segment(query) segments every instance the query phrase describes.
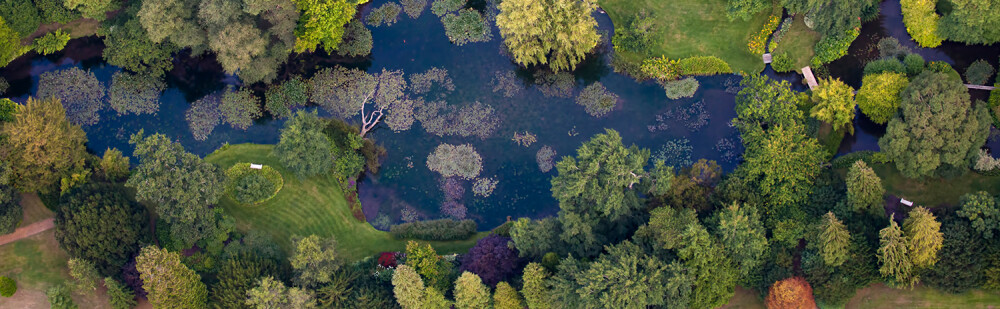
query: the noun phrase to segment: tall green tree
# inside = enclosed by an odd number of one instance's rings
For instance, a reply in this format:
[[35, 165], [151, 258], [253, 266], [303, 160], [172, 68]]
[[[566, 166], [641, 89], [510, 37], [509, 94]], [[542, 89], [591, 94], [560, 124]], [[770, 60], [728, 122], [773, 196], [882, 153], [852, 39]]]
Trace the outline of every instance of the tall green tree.
[[909, 217], [904, 221], [903, 230], [906, 236], [908, 254], [914, 267], [921, 268], [928, 268], [934, 265], [938, 259], [937, 254], [943, 245], [943, 234], [940, 230], [941, 224], [936, 218], [926, 207], [916, 207], [909, 213]]
[[284, 283], [269, 276], [260, 279], [255, 287], [247, 292], [246, 304], [257, 309], [308, 309], [317, 307], [314, 294], [311, 290], [305, 289], [298, 287], [286, 287]]
[[993, 0], [950, 0], [950, 12], [942, 17], [939, 24], [938, 32], [949, 40], [971, 44], [988, 44], [1000, 42], [1000, 3]]
[[149, 38], [153, 43], [169, 42], [181, 48], [203, 48], [206, 38], [205, 30], [198, 24], [197, 13], [200, 1], [196, 0], [143, 0], [137, 16]]
[[180, 254], [151, 246], [147, 246], [142, 249], [136, 259], [136, 267], [140, 274], [150, 304], [157, 308], [207, 308], [207, 289], [199, 275], [181, 262]]
[[172, 238], [188, 246], [219, 232], [217, 213], [210, 206], [216, 203], [223, 192], [224, 175], [218, 167], [184, 150], [183, 146], [172, 141], [164, 135], [156, 134], [146, 137], [141, 130], [132, 136], [130, 143], [136, 146], [134, 153], [139, 159], [139, 163], [125, 185], [136, 190], [136, 200], [152, 202], [156, 205], [156, 212], [159, 218], [170, 224]]
[[461, 275], [455, 282], [454, 292], [455, 298], [455, 307], [458, 309], [479, 309], [477, 308], [487, 309], [492, 308], [490, 291], [488, 287], [484, 285], [478, 275], [465, 271]]
[[695, 278], [691, 293], [689, 306], [693, 308], [714, 308], [723, 305], [734, 295], [738, 272], [724, 250], [702, 225], [696, 221], [689, 224], [680, 235], [680, 239], [683, 245], [676, 250], [677, 255]]
[[[647, 255], [640, 247], [628, 241], [616, 245], [606, 247], [606, 252], [592, 263], [581, 273], [575, 277], [581, 287], [578, 291], [585, 307], [592, 308], [643, 308], [667, 305], [668, 301], [672, 303], [684, 303], [687, 299], [694, 278], [678, 264], [667, 264], [656, 257]], [[682, 289], [680, 295], [674, 295], [675, 291], [670, 288], [678, 283], [688, 289]]]
[[858, 160], [850, 168], [845, 179], [847, 187], [847, 199], [848, 203], [855, 212], [863, 212], [879, 216], [884, 216], [884, 204], [883, 197], [885, 190], [878, 175], [862, 160]]
[[505, 44], [516, 62], [525, 66], [537, 64], [548, 64], [553, 71], [573, 70], [598, 43], [599, 36], [596, 30], [597, 22], [591, 15], [595, 5], [591, 0], [545, 0], [541, 1], [519, 0], [504, 0], [499, 4], [500, 12], [497, 16], [496, 20]]
[[785, 125], [780, 124], [765, 131], [758, 129], [751, 131], [748, 137], [743, 138], [748, 142], [744, 156], [745, 162], [738, 168], [747, 173], [746, 179], [756, 186], [769, 203], [768, 215], [777, 215], [781, 209], [804, 201], [811, 191], [816, 177], [818, 176], [826, 156], [825, 152], [815, 139], [805, 135], [803, 127], [797, 124]]
[[973, 228], [981, 234], [984, 239], [992, 239], [996, 233], [1000, 232], [1000, 203], [995, 197], [984, 191], [980, 191], [973, 193], [969, 193], [962, 196], [961, 201], [961, 207], [956, 213], [960, 216], [968, 219], [971, 223]]
[[294, 0], [294, 4], [302, 11], [295, 33], [296, 37], [294, 48], [295, 52], [310, 52], [314, 50], [321, 44], [328, 53], [336, 50], [343, 39], [344, 27], [355, 15], [357, 5], [364, 4], [368, 0]]
[[523, 283], [521, 294], [524, 296], [527, 307], [531, 309], [546, 309], [551, 308], [552, 295], [545, 280], [551, 275], [546, 269], [539, 264], [532, 262], [525, 266], [522, 279]]
[[829, 78], [820, 82], [820, 86], [813, 90], [811, 98], [814, 105], [809, 112], [811, 116], [830, 125], [836, 130], [841, 130], [846, 129], [853, 135], [854, 131], [852, 123], [854, 116], [854, 89], [838, 79]]
[[224, 260], [219, 268], [217, 277], [218, 281], [210, 290], [209, 298], [213, 303], [218, 305], [223, 308], [251, 308], [246, 302], [247, 297], [249, 290], [255, 288], [260, 278], [276, 272], [276, 267], [272, 262], [258, 258], [252, 255], [242, 255], [237, 257], [231, 258]]
[[62, 247], [70, 256], [83, 259], [91, 263], [105, 276], [119, 273], [122, 266], [138, 252], [141, 244], [147, 241], [148, 234], [146, 226], [148, 219], [143, 207], [128, 198], [125, 189], [116, 185], [88, 184], [71, 190], [62, 196], [55, 219], [55, 237]]
[[527, 306], [524, 300], [515, 288], [506, 282], [501, 282], [497, 284], [493, 297], [493, 301], [495, 309], [523, 309]]
[[85, 144], [87, 140], [84, 132], [79, 126], [71, 124], [66, 118], [65, 110], [58, 99], [37, 100], [30, 97], [25, 105], [19, 105], [13, 122], [3, 126], [3, 135], [7, 135], [5, 160], [10, 163], [12, 183], [22, 192], [51, 192], [63, 177], [69, 176], [72, 172], [82, 169], [86, 154]]
[[760, 218], [755, 209], [737, 203], [733, 204], [717, 212], [717, 223], [716, 234], [719, 238], [720, 243], [724, 248], [735, 264], [735, 269], [739, 271], [740, 278], [748, 278], [757, 271], [758, 267], [763, 263], [769, 246], [766, 236], [766, 231]]
[[0, 235], [13, 233], [20, 224], [23, 219], [24, 210], [20, 202], [20, 194], [12, 187], [4, 184], [0, 184]]
[[879, 140], [879, 146], [895, 163], [901, 174], [909, 178], [914, 178], [935, 175], [940, 168], [967, 169], [968, 158], [983, 145], [988, 134], [990, 120], [986, 108], [981, 104], [973, 106], [969, 97], [969, 93], [960, 80], [946, 74], [928, 70], [913, 79], [902, 95], [902, 114], [889, 121], [886, 134]]
[[393, 274], [392, 282], [394, 294], [398, 304], [404, 309], [418, 309], [423, 305], [424, 301], [425, 286], [419, 274], [411, 267], [407, 265], [399, 265]]
[[126, 286], [123, 285], [111, 277], [106, 277], [104, 280], [104, 284], [107, 289], [107, 293], [109, 297], [109, 304], [112, 309], [133, 309], [137, 304], [133, 291]]
[[324, 123], [318, 116], [316, 112], [299, 111], [287, 122], [282, 130], [279, 142], [273, 151], [284, 166], [300, 177], [307, 177], [329, 171], [333, 166], [334, 159], [330, 139], [323, 133]]
[[847, 260], [850, 255], [849, 248], [851, 240], [850, 234], [846, 227], [832, 212], [828, 212], [822, 219], [817, 227], [818, 233], [814, 246], [822, 257], [825, 264], [834, 267], [841, 266]]
[[10, 62], [22, 54], [22, 51], [26, 51], [25, 47], [21, 46], [20, 41], [20, 36], [17, 31], [13, 29], [5, 22], [3, 17], [0, 17], [0, 67], [4, 67]]
[[787, 81], [775, 81], [764, 75], [749, 75], [744, 77], [740, 84], [743, 88], [738, 93], [736, 99], [736, 106], [737, 118], [734, 122], [739, 129], [745, 134], [756, 128], [772, 127], [780, 125], [790, 125], [796, 123], [801, 123], [805, 116], [797, 106], [808, 97], [803, 94], [799, 94], [791, 90], [791, 84]]
[[890, 225], [879, 232], [880, 242], [880, 247], [877, 253], [877, 257], [880, 263], [879, 272], [884, 276], [892, 278], [897, 285], [902, 286], [911, 286], [915, 283], [917, 278], [913, 273], [913, 264], [910, 258], [908, 248], [908, 242], [898, 224], [890, 217], [889, 219]]
[[292, 240], [294, 251], [289, 261], [296, 274], [296, 281], [300, 286], [310, 287], [330, 282], [331, 278], [331, 274], [339, 268], [340, 264], [336, 250], [336, 242], [334, 238], [321, 238], [316, 235], [312, 235], [302, 238], [293, 238]]
[[430, 244], [422, 245], [414, 241], [409, 241], [406, 248], [406, 255], [407, 257], [406, 264], [415, 269], [417, 273], [421, 276], [428, 287], [433, 287], [440, 291], [447, 291], [451, 283], [450, 280], [452, 264], [442, 259]]
[[527, 218], [520, 218], [516, 221], [514, 221], [510, 230], [510, 236], [521, 257], [528, 257], [536, 260], [541, 258], [547, 253], [556, 251], [558, 247], [559, 221], [555, 218], [546, 218], [539, 220], [534, 220]]
[[576, 157], [566, 157], [557, 163], [558, 175], [552, 179], [552, 194], [561, 203], [577, 201], [591, 205], [597, 213], [615, 220], [632, 215], [641, 205], [634, 202], [635, 193], [631, 188], [639, 183], [645, 173], [644, 168], [651, 152], [634, 146], [627, 148], [623, 145], [621, 137], [617, 131], [608, 129], [604, 134], [598, 134], [578, 148]]

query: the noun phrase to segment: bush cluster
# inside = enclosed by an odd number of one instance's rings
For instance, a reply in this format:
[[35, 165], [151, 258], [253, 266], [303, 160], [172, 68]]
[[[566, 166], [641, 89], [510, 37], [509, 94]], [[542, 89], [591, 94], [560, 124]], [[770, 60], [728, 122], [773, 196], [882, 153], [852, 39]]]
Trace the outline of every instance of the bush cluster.
[[674, 100], [682, 98], [686, 98], [693, 97], [700, 85], [696, 79], [692, 77], [688, 77], [680, 80], [670, 81], [660, 83], [665, 91], [667, 97]]
[[789, 54], [786, 52], [780, 52], [782, 53], [773, 54], [771, 66], [777, 72], [791, 72], [795, 70], [795, 65]]
[[866, 64], [864, 68], [864, 75], [870, 75], [884, 73], [888, 72], [891, 73], [899, 73], [906, 74], [907, 70], [904, 64], [898, 60], [894, 58], [885, 58], [872, 61]]
[[614, 47], [618, 51], [629, 51], [642, 53], [646, 51], [653, 39], [652, 34], [655, 30], [655, 20], [650, 12], [644, 9], [640, 9], [636, 16], [631, 17], [624, 21], [625, 25], [616, 29], [612, 42]]
[[773, 53], [776, 49], [778, 44], [782, 40], [784, 35], [789, 31], [794, 20], [791, 16], [784, 19], [775, 33], [772, 35], [771, 40], [768, 45], [768, 50]]
[[768, 21], [758, 33], [751, 37], [747, 45], [749, 50], [752, 54], [761, 55], [766, 52], [767, 39], [768, 39], [779, 25], [781, 21], [781, 16], [770, 16]]
[[459, 46], [472, 42], [484, 42], [492, 39], [492, 29], [490, 25], [479, 12], [470, 8], [461, 10], [456, 14], [449, 13], [441, 17], [441, 21], [444, 26], [446, 35], [451, 42]]
[[430, 170], [435, 171], [446, 177], [458, 176], [467, 179], [472, 179], [477, 177], [480, 173], [482, 169], [482, 158], [471, 145], [467, 144], [457, 145], [445, 144], [441, 144], [427, 157], [427, 165]]
[[857, 29], [851, 29], [846, 31], [844, 35], [838, 36], [825, 36], [814, 46], [815, 55], [812, 60], [813, 66], [817, 66], [834, 61], [846, 55], [851, 44], [858, 36], [861, 32]]
[[473, 220], [464, 220], [458, 221], [450, 219], [437, 219], [439, 220], [419, 221], [395, 225], [390, 228], [390, 233], [394, 238], [399, 239], [436, 240], [440, 241], [451, 240], [460, 240], [467, 239], [476, 233], [477, 225]]
[[992, 65], [991, 65], [983, 59], [979, 59], [971, 64], [967, 69], [965, 73], [966, 80], [969, 84], [980, 85], [984, 85], [988, 83], [990, 78], [992, 77], [995, 71]]
[[251, 169], [251, 163], [237, 163], [225, 172], [227, 178], [226, 187], [226, 192], [233, 200], [245, 205], [250, 205], [259, 204], [268, 200], [276, 196], [283, 186], [283, 179], [280, 173], [269, 166], [263, 166], [261, 170]]
[[71, 38], [69, 33], [65, 32], [58, 28], [56, 31], [48, 33], [40, 37], [35, 39], [33, 49], [41, 55], [49, 55], [61, 51]]

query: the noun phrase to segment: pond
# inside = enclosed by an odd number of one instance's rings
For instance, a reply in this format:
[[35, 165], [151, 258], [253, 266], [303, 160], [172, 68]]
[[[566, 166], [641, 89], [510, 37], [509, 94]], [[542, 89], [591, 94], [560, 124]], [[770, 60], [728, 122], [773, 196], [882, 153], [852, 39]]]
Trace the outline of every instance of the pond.
[[[375, 44], [370, 57], [363, 61], [327, 57], [324, 53], [293, 56], [279, 76], [298, 74], [309, 76], [320, 69], [339, 64], [379, 72], [384, 68], [414, 74], [436, 67], [448, 70], [456, 89], [445, 97], [449, 105], [463, 106], [478, 102], [491, 106], [499, 114], [500, 127], [488, 138], [429, 135], [417, 122], [410, 130], [396, 133], [381, 125], [368, 135], [389, 151], [378, 175], [365, 175], [358, 188], [366, 217], [383, 230], [388, 222], [400, 222], [402, 209], [410, 209], [424, 219], [441, 218], [440, 206], [445, 202], [441, 176], [427, 168], [426, 158], [440, 143], [471, 144], [483, 157], [482, 177], [498, 181], [489, 197], [473, 195], [471, 181], [459, 181], [465, 192], [456, 202], [467, 207], [467, 217], [476, 220], [483, 231], [512, 218], [549, 216], [558, 212], [558, 203], [550, 194], [550, 181], [556, 171], [541, 172], [535, 156], [544, 145], [558, 153], [554, 159], [575, 154], [576, 147], [607, 128], [619, 131], [626, 145], [635, 144], [682, 166], [702, 158], [718, 161], [726, 172], [735, 168], [743, 151], [737, 131], [728, 124], [735, 115], [735, 89], [741, 77], [734, 75], [698, 77], [701, 86], [693, 98], [669, 100], [660, 86], [652, 82], [639, 83], [628, 77], [613, 72], [609, 65], [608, 40], [613, 28], [606, 14], [594, 13], [606, 42], [574, 72], [575, 85], [570, 95], [547, 96], [530, 81], [534, 70], [518, 68], [505, 53], [495, 24], [491, 41], [457, 46], [448, 41], [439, 18], [426, 9], [416, 21], [401, 13], [397, 24], [371, 28]], [[109, 108], [102, 110], [98, 124], [84, 127], [89, 140], [87, 147], [98, 155], [108, 148], [117, 148], [130, 155], [129, 136], [139, 130], [162, 133], [181, 143], [190, 152], [204, 156], [226, 143], [277, 143], [282, 121], [265, 116], [244, 132], [221, 124], [203, 141], [195, 140], [183, 115], [192, 102], [203, 96], [241, 82], [235, 77], [224, 74], [211, 55], [191, 57], [183, 54], [174, 59], [174, 68], [167, 76], [168, 88], [162, 95], [158, 114], [119, 116]], [[21, 103], [35, 93], [40, 73], [77, 66], [92, 71], [107, 86], [118, 68], [102, 62], [103, 43], [95, 36], [72, 40], [63, 52], [47, 56], [31, 54], [17, 59], [0, 72], [12, 84], [8, 95]], [[613, 111], [597, 119], [574, 101], [583, 88], [598, 81], [621, 99]], [[857, 120], [858, 136], [845, 141], [841, 153], [868, 148], [884, 128]], [[493, 90], [496, 76], [515, 75], [511, 96]], [[511, 140], [515, 133], [527, 132], [537, 136], [537, 142], [524, 147]], [[777, 75], [768, 68], [767, 75], [792, 81], [797, 90], [803, 90], [798, 75]], [[861, 71], [859, 62], [852, 64], [856, 73], [831, 72], [848, 80]], [[388, 1], [376, 0], [361, 9], [362, 15]], [[256, 86], [258, 96], [262, 94], [262, 87]]]

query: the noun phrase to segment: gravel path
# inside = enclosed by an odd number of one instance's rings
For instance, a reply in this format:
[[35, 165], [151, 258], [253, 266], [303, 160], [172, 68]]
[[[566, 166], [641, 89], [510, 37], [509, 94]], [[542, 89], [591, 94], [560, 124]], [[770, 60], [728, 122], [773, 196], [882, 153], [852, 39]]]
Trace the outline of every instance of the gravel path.
[[30, 224], [30, 225], [18, 228], [12, 234], [0, 235], [0, 246], [46, 231], [54, 227], [54, 218], [49, 218], [44, 220]]

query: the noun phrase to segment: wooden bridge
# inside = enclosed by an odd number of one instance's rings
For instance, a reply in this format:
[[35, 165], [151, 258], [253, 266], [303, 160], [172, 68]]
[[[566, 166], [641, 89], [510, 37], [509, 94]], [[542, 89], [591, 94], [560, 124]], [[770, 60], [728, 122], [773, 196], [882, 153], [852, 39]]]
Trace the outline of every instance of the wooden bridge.
[[990, 91], [994, 90], [997, 87], [980, 85], [965, 84], [965, 86], [969, 89], [974, 89]]
[[[812, 72], [810, 67], [802, 67], [801, 71], [810, 89], [811, 90], [815, 88], [818, 84]], [[978, 85], [968, 84], [963, 85], [969, 89], [975, 89], [979, 90], [992, 91], [996, 89], [996, 87], [990, 86]]]

